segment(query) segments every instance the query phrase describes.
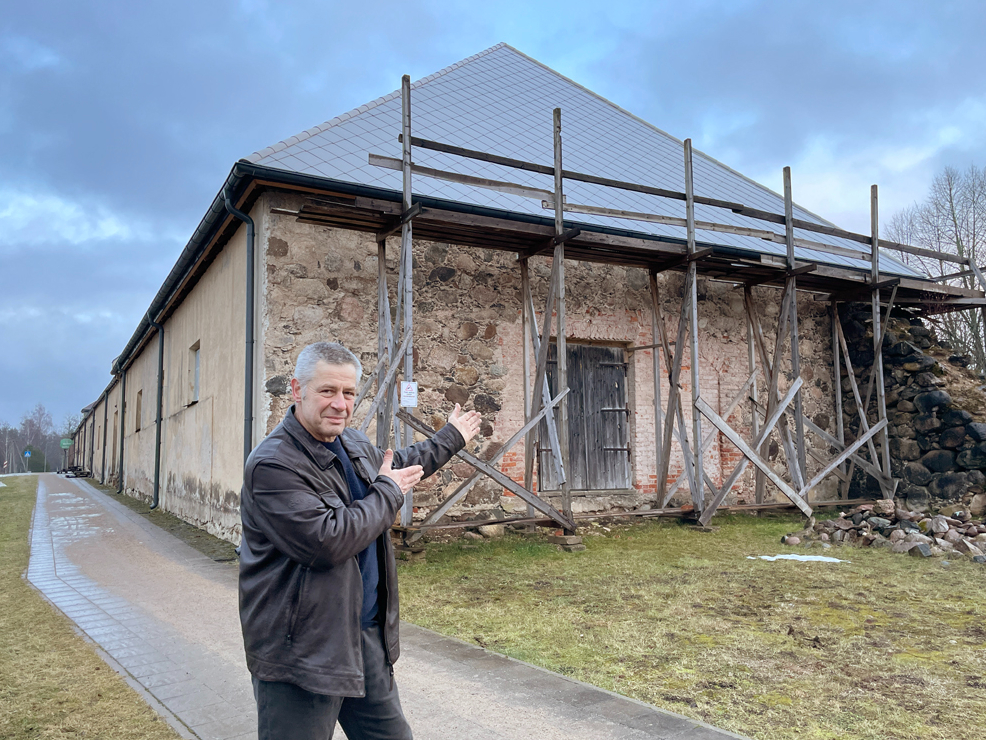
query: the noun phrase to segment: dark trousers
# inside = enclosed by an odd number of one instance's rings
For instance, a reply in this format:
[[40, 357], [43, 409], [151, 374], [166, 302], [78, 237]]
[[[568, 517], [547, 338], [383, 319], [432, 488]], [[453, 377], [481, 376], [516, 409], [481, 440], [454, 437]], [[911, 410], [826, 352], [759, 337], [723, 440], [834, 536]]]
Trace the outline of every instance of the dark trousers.
[[402, 712], [397, 689], [387, 661], [380, 627], [373, 627], [362, 631], [362, 645], [365, 679], [365, 696], [361, 698], [330, 696], [311, 693], [293, 684], [280, 682], [267, 682], [253, 678], [254, 692], [258, 707], [258, 740], [331, 740], [337, 720], [350, 740], [412, 740], [412, 732]]

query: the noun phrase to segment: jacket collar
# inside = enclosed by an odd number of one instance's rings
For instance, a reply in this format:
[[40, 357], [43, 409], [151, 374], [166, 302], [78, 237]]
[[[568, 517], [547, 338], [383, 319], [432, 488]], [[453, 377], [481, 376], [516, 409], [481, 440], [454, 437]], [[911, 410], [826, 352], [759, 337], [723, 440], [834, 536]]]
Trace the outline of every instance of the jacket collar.
[[293, 438], [299, 442], [304, 449], [320, 468], [325, 469], [334, 461], [336, 455], [332, 452], [321, 442], [313, 437], [297, 419], [295, 415], [295, 405], [291, 404], [282, 422], [284, 428]]

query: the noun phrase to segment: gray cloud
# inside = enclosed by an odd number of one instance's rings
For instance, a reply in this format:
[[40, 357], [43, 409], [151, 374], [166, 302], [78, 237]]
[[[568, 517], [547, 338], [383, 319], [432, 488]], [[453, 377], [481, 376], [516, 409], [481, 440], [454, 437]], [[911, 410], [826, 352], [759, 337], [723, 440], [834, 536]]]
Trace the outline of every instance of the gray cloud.
[[419, 78], [503, 40], [679, 137], [692, 136], [698, 147], [770, 186], [784, 164], [793, 164], [808, 207], [856, 226], [852, 202], [839, 194], [879, 179], [890, 204], [918, 197], [938, 166], [986, 162], [985, 53], [980, 40], [986, 15], [980, 3], [639, 2], [622, 4], [505, 2], [491, 6], [431, 0], [408, 9], [405, 3], [280, 2], [48, 2], [18, 4], [0, 20], [0, 417], [13, 422], [39, 399], [59, 418], [91, 401], [109, 380], [108, 369], [235, 160], [395, 89], [403, 72]]

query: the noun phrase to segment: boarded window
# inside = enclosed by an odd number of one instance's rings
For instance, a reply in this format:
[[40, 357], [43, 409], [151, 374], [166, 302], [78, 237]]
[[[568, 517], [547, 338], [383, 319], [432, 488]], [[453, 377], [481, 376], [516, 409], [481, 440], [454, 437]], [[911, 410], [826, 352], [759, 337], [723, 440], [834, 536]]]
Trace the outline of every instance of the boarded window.
[[[570, 468], [567, 472], [571, 490], [609, 490], [629, 488], [631, 483], [627, 391], [627, 365], [622, 347], [567, 343], [569, 393], [564, 402], [568, 403]], [[541, 423], [539, 449], [539, 474], [542, 490], [557, 490], [560, 486], [556, 476], [547, 434], [547, 424]], [[557, 392], [557, 347], [553, 343], [549, 349], [548, 379], [553, 397]], [[557, 423], [558, 411], [556, 407], [555, 416]]]
[[191, 405], [200, 401], [200, 371], [201, 359], [200, 342], [196, 341], [189, 349], [188, 383], [189, 389], [189, 401], [187, 405]]

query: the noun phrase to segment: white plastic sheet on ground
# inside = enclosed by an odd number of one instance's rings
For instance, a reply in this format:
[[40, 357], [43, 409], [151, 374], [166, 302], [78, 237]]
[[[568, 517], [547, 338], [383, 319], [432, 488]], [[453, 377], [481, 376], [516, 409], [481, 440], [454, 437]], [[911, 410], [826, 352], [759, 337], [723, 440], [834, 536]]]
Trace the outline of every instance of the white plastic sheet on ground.
[[758, 556], [747, 556], [747, 559], [760, 559], [769, 561], [786, 560], [790, 560], [804, 562], [812, 562], [847, 563], [852, 562], [826, 556], [814, 555], [786, 554], [771, 556], [764, 555]]

